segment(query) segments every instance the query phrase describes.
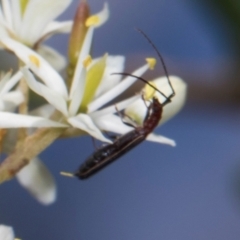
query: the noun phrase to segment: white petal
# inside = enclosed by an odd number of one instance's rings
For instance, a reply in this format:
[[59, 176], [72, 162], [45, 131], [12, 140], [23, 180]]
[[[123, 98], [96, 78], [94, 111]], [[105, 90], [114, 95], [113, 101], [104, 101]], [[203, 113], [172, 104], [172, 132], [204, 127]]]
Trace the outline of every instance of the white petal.
[[99, 117], [120, 111], [124, 109], [131, 104], [137, 101], [137, 100], [142, 97], [139, 95], [137, 95], [130, 98], [124, 100], [115, 104], [95, 112], [88, 114], [94, 119]]
[[18, 105], [23, 102], [24, 98], [22, 92], [18, 91], [12, 91], [8, 93], [7, 93], [2, 96], [2, 98], [4, 101], [8, 101], [14, 103], [16, 105]]
[[72, 99], [70, 103], [69, 110], [69, 114], [70, 116], [74, 116], [76, 115], [78, 110], [80, 106], [81, 100], [82, 100], [85, 88], [85, 86], [86, 80], [85, 82], [86, 76], [86, 69], [82, 69], [81, 75], [79, 77], [79, 81], [78, 79], [77, 84], [72, 95]]
[[68, 6], [71, 2], [71, 0], [35, 0], [33, 1], [28, 1], [27, 7], [26, 7], [23, 18], [23, 22], [19, 32], [20, 38], [21, 39], [26, 43], [30, 45], [31, 45], [38, 41], [41, 35], [41, 34], [48, 23], [54, 19], [64, 11]]
[[42, 37], [46, 36], [48, 37], [55, 33], [69, 33], [71, 30], [72, 29], [73, 21], [69, 20], [71, 21], [58, 22], [60, 21], [53, 21], [48, 24], [44, 30], [42, 34]]
[[[111, 73], [122, 72], [123, 72], [124, 68], [125, 61], [125, 57], [123, 56], [107, 56], [106, 65], [103, 77], [99, 86], [97, 90], [95, 98], [101, 95], [118, 84], [120, 81], [122, 77], [121, 75], [111, 75]], [[93, 62], [95, 62], [97, 60], [99, 60], [99, 58], [94, 60]]]
[[[66, 87], [64, 81], [57, 71], [55, 71], [46, 60], [41, 57], [40, 55], [33, 51], [29, 48], [18, 42], [9, 38], [3, 38], [5, 39], [0, 39], [0, 41], [3, 44], [17, 55], [38, 77], [40, 77], [43, 82], [50, 88], [59, 93], [60, 93], [66, 100], [68, 96]], [[31, 58], [35, 58], [37, 62], [37, 64], [32, 61]]]
[[0, 100], [0, 111], [4, 111], [5, 109], [5, 103], [1, 98]]
[[83, 62], [85, 59], [89, 54], [92, 43], [92, 40], [94, 28], [92, 27], [91, 26], [88, 30], [86, 35], [80, 52], [74, 74], [73, 80], [70, 91], [70, 99], [72, 99], [74, 92], [78, 85], [79, 87], [79, 81], [83, 88], [84, 88], [85, 84], [85, 79], [82, 79], [80, 78], [82, 73], [83, 67]]
[[35, 92], [39, 95], [43, 97], [52, 105], [66, 116], [68, 115], [67, 107], [67, 103], [63, 97], [57, 92], [49, 88], [48, 88], [41, 83], [36, 80], [33, 75], [28, 69], [24, 68], [21, 69], [27, 82], [29, 87]]
[[[158, 78], [153, 80], [154, 83], [156, 88], [164, 94], [165, 96], [157, 92], [155, 92], [155, 95], [161, 103], [165, 102], [166, 101], [166, 97], [169, 97], [173, 92], [170, 86], [166, 77], [165, 76], [163, 77], [158, 77]], [[169, 78], [173, 87], [177, 84], [174, 82], [179, 81], [175, 79], [180, 79], [177, 77], [173, 76], [169, 76]], [[177, 92], [176, 94], [178, 94]]]
[[182, 109], [184, 105], [186, 100], [187, 90], [187, 85], [183, 80], [178, 77], [174, 76], [171, 76], [170, 79], [172, 83], [174, 89], [176, 93], [176, 95], [172, 98], [172, 102], [168, 104], [163, 107], [163, 112], [162, 119], [159, 124], [163, 124], [164, 123], [174, 116]]
[[0, 22], [4, 20], [3, 11], [2, 10], [2, 6], [0, 6]]
[[0, 225], [0, 239], [3, 240], [14, 240], [14, 232], [12, 228], [13, 227], [11, 227], [4, 225]]
[[[19, 82], [23, 75], [22, 72], [19, 71], [15, 74], [9, 79], [8, 80], [4, 85], [4, 86], [1, 87], [1, 94], [4, 94], [8, 92]], [[3, 81], [3, 80], [4, 79], [0, 80]]]
[[53, 113], [55, 109], [52, 105], [48, 104], [46, 104], [44, 105], [39, 107], [30, 112], [30, 115], [36, 116], [40, 116], [45, 118], [49, 118]]
[[59, 72], [63, 70], [66, 66], [67, 63], [65, 57], [58, 52], [52, 48], [41, 44], [37, 51], [43, 58], [47, 60], [47, 61], [55, 70]]
[[14, 35], [17, 33], [22, 26], [22, 15], [21, 10], [20, 1], [12, 0], [10, 0], [11, 5], [12, 17], [12, 30], [15, 34]]
[[[170, 76], [170, 79], [173, 87], [176, 93], [176, 94], [172, 99], [172, 101], [163, 107], [163, 112], [162, 117], [160, 120], [160, 124], [164, 123], [176, 114], [181, 110], [185, 102], [186, 98], [186, 94], [187, 86], [185, 82], [179, 78], [174, 76]], [[146, 115], [147, 109], [145, 104], [143, 100], [141, 99], [140, 99], [135, 102], [131, 104], [126, 108], [125, 113], [125, 114], [129, 116], [138, 122], [138, 124], [141, 124], [144, 119]], [[167, 96], [169, 96], [172, 92], [167, 81], [166, 77], [162, 77], [155, 80], [154, 79], [154, 84], [155, 82], [157, 88]], [[165, 99], [161, 94], [157, 93], [156, 95], [161, 103], [165, 101]], [[147, 100], [146, 104], [148, 105], [149, 103]]]
[[157, 143], [165, 144], [169, 145], [173, 147], [177, 145], [176, 144], [175, 141], [169, 138], [159, 135], [152, 133], [148, 135], [146, 139], [146, 140], [154, 142], [159, 142]]
[[34, 159], [30, 161], [30, 163], [21, 170], [16, 176], [19, 182], [25, 189], [29, 191], [29, 193], [35, 197], [39, 202], [43, 204], [48, 205], [52, 203], [56, 200], [56, 184], [54, 178], [46, 167], [38, 158], [34, 158]]
[[13, 33], [11, 27], [9, 27], [7, 22], [5, 21], [1, 8], [0, 9], [0, 36], [3, 37], [8, 37], [10, 33], [11, 34], [13, 35]]
[[148, 104], [151, 102], [147, 101], [144, 102], [144, 100], [140, 98], [138, 99], [127, 107], [124, 112], [124, 114], [128, 116], [132, 119], [137, 122], [138, 125], [142, 125], [143, 121], [144, 120], [147, 113], [147, 109], [146, 105], [150, 105]]
[[[136, 81], [137, 81], [137, 78], [128, 76], [130, 77], [127, 77], [122, 81], [110, 90], [105, 93], [99, 97], [97, 98], [88, 105], [88, 108], [89, 112], [95, 111], [96, 110], [110, 101], [118, 96], [128, 88]], [[149, 68], [148, 64], [145, 64], [145, 65], [138, 69], [132, 73], [133, 75], [140, 76], [149, 69]]]
[[4, 87], [9, 80], [12, 74], [12, 71], [11, 70], [9, 71], [1, 77], [0, 82], [0, 93]]
[[24, 101], [24, 97], [22, 93], [23, 92], [17, 91], [12, 91], [2, 96], [1, 97], [4, 102], [5, 107], [3, 107], [5, 108], [0, 110], [2, 111], [14, 111], [16, 106], [17, 106]]
[[99, 118], [94, 119], [95, 124], [102, 130], [109, 132], [113, 132], [114, 133], [123, 135], [124, 134], [132, 130], [133, 130], [133, 128], [125, 124], [121, 121], [120, 117], [117, 116], [112, 114], [108, 114], [110, 115], [106, 115]]
[[0, 112], [0, 128], [14, 128], [27, 127], [25, 128], [34, 127], [38, 128], [45, 127], [68, 127], [68, 125], [63, 124], [53, 121], [40, 117], [29, 116], [6, 112]]
[[97, 127], [89, 116], [85, 114], [80, 114], [75, 117], [69, 118], [68, 121], [72, 126], [80, 129], [88, 133], [88, 134], [101, 141], [111, 143], [111, 141], [105, 137]]
[[[8, 37], [8, 34], [6, 30], [1, 26], [2, 24], [1, 19], [0, 22], [0, 38], [3, 38]], [[0, 49], [2, 49], [4, 47], [0, 41]]]
[[13, 32], [12, 19], [13, 14], [12, 13], [10, 4], [9, 0], [3, 0], [2, 3], [2, 7], [3, 9], [0, 8], [0, 36], [2, 37], [6, 37], [10, 35], [14, 36]]
[[2, 0], [2, 6], [4, 14], [5, 19], [8, 24], [8, 27], [11, 29], [13, 29], [13, 23], [12, 19], [13, 21], [12, 16], [13, 18], [12, 13], [11, 4], [9, 0]]

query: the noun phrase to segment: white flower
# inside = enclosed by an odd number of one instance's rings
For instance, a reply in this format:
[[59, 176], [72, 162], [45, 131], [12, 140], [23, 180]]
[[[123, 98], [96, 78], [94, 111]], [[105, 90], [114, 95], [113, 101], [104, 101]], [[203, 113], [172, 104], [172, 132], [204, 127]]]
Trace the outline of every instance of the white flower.
[[[57, 31], [58, 32], [66, 28], [66, 22], [59, 23], [51, 21], [57, 17], [68, 7], [72, 0], [33, 0], [28, 1], [12, 0], [2, 0], [2, 6], [0, 9], [0, 32], [1, 32], [0, 36], [10, 37], [27, 45], [31, 47], [35, 45], [39, 40], [44, 39], [50, 35]], [[70, 27], [70, 22], [67, 22], [68, 27]]]
[[[3, 0], [3, 12], [0, 17], [0, 44], [15, 54], [25, 65], [13, 80], [0, 83], [0, 129], [9, 128], [13, 129], [20, 128], [33, 128], [33, 134], [27, 136], [26, 132], [22, 139], [15, 136], [15, 140], [22, 140], [21, 144], [16, 144], [13, 152], [11, 141], [11, 134], [14, 130], [8, 131], [3, 147], [9, 147], [11, 155], [7, 157], [6, 162], [2, 165], [0, 177], [1, 182], [12, 177], [23, 166], [30, 163], [17, 174], [20, 184], [24, 187], [43, 204], [52, 203], [56, 197], [56, 186], [54, 180], [49, 172], [36, 156], [60, 136], [71, 136], [83, 134], [88, 134], [99, 140], [111, 143], [109, 139], [104, 136], [103, 131], [116, 133], [122, 135], [133, 129], [124, 123], [115, 111], [123, 111], [140, 126], [146, 115], [147, 107], [141, 97], [142, 93], [113, 105], [105, 106], [131, 86], [138, 78], [129, 75], [123, 79], [121, 75], [111, 75], [111, 73], [124, 71], [124, 56], [110, 56], [106, 54], [102, 57], [91, 61], [90, 51], [94, 29], [104, 23], [108, 18], [109, 12], [107, 3], [101, 12], [82, 21], [86, 26], [86, 30], [80, 50], [76, 51], [74, 62], [71, 66], [68, 83], [50, 66], [49, 61], [54, 65], [57, 61], [57, 66], [64, 66], [64, 60], [55, 52], [51, 48], [43, 47], [39, 49], [39, 43], [46, 37], [55, 32], [65, 32], [71, 24], [63, 24], [51, 21], [69, 4], [70, 0], [61, 1], [55, 0], [51, 2], [43, 0], [25, 1], [26, 6], [23, 6], [24, 1], [13, 0], [9, 1]], [[16, 97], [11, 97], [9, 91], [23, 75], [30, 89], [46, 100], [48, 104], [27, 115], [3, 111], [10, 108], [6, 100], [17, 105], [21, 102]], [[171, 103], [164, 107], [161, 122], [178, 112], [184, 103], [186, 92], [186, 84], [177, 78], [170, 77], [176, 94]], [[148, 135], [147, 140], [173, 145], [176, 143], [172, 140], [152, 133]], [[164, 79], [157, 81], [157, 88], [168, 96], [169, 92], [169, 83]], [[152, 67], [147, 59], [148, 63], [136, 70], [132, 74], [139, 77]], [[32, 49], [36, 50], [36, 46], [43, 56], [49, 55], [48, 62]], [[34, 15], [42, 9], [44, 13], [42, 17]], [[162, 96], [158, 96], [159, 102], [163, 102]], [[16, 171], [8, 171], [12, 168]], [[22, 29], [17, 28], [21, 25]]]
[[[49, 119], [52, 112], [52, 109], [50, 105], [34, 111], [33, 116], [17, 114], [10, 112], [0, 112], [0, 128], [10, 128], [4, 137], [3, 148], [6, 153], [11, 153], [10, 158], [16, 152], [15, 145], [17, 138], [17, 133], [14, 129], [23, 127], [34, 128], [69, 128], [70, 124], [66, 120], [71, 117], [70, 111], [67, 107], [70, 98], [64, 81], [56, 71], [40, 56], [30, 49], [19, 42], [8, 37], [5, 37], [0, 40], [5, 47], [14, 51], [18, 49], [15, 53], [23, 57], [22, 61], [29, 64], [30, 68], [41, 78], [45, 81], [46, 86], [42, 85], [35, 85], [40, 83], [32, 80], [33, 77], [27, 69], [23, 70], [28, 77], [30, 76], [30, 81], [35, 87], [39, 87], [45, 95], [44, 95], [53, 105], [56, 109], [60, 110], [66, 118], [58, 119], [55, 121]], [[22, 169], [17, 175], [20, 184], [24, 187], [43, 204], [50, 204], [56, 199], [56, 186], [54, 180], [51, 175], [42, 163], [36, 158], [30, 161], [30, 158], [26, 158], [29, 159], [29, 164]], [[92, 18], [89, 24], [93, 21], [94, 26], [90, 27], [85, 46], [82, 55], [89, 52], [94, 28], [99, 26], [107, 20], [109, 14], [107, 4], [105, 4], [103, 10], [99, 14]], [[81, 125], [85, 129], [85, 124], [91, 133], [92, 131], [94, 136], [97, 134], [102, 136], [101, 132], [94, 124], [86, 114], [82, 116], [76, 116], [82, 119], [81, 123], [75, 120], [74, 118], [68, 121], [77, 122], [72, 124]], [[16, 169], [20, 168], [23, 163], [21, 157], [18, 161], [18, 154], [16, 154], [10, 162], [6, 160], [11, 169], [11, 164], [15, 165]], [[1, 171], [1, 180], [11, 178], [9, 171], [4, 168], [3, 173]], [[60, 131], [56, 130], [51, 136], [51, 129], [45, 133], [50, 133], [47, 137], [48, 141], [57, 135], [53, 134]], [[75, 93], [72, 93], [75, 102], [78, 98], [77, 93], [73, 87], [72, 90]], [[28, 140], [30, 136], [35, 136], [35, 131], [33, 134], [26, 138]], [[81, 79], [85, 79], [84, 74], [85, 68]], [[1, 99], [1, 84], [0, 86], [0, 101]], [[28, 142], [26, 141], [26, 147], [29, 147]], [[79, 87], [79, 82], [74, 86]], [[43, 142], [47, 142], [45, 138], [43, 138]], [[21, 153], [21, 147], [17, 150]], [[22, 76], [21, 71], [19, 74], [21, 78]], [[79, 68], [77, 68], [78, 73], [79, 75]], [[37, 130], [36, 134], [40, 132]], [[102, 60], [98, 62], [103, 62]], [[104, 138], [107, 142], [108, 140]]]
[[[40, 84], [26, 68], [22, 69], [22, 70], [30, 88], [43, 97], [53, 106], [61, 112], [65, 117], [64, 123], [68, 123], [70, 126], [81, 129], [101, 141], [110, 142], [107, 138], [104, 137], [96, 124], [98, 122], [94, 116], [94, 112], [109, 102], [126, 89], [137, 79], [128, 77], [123, 81], [119, 83], [121, 76], [119, 77], [103, 74], [99, 82], [95, 81], [92, 85], [87, 83], [98, 79], [99, 77], [96, 75], [91, 76], [91, 71], [96, 72], [102, 68], [103, 71], [105, 67], [105, 73], [111, 71], [110, 69], [119, 70], [123, 68], [123, 57], [114, 57], [110, 56], [101, 58], [96, 64], [89, 67], [89, 70], [82, 68], [78, 75], [74, 75], [74, 79], [78, 79], [76, 83], [74, 80], [69, 94], [66, 99], [63, 92], [59, 94], [56, 90], [49, 86], [54, 86], [54, 80], [52, 85], [46, 80], [42, 79], [47, 85]], [[135, 96], [117, 105], [120, 111], [141, 96]], [[136, 70], [134, 74], [142, 75], [148, 68], [147, 64]], [[112, 114], [113, 115], [116, 111], [115, 105], [102, 110]], [[111, 79], [116, 83], [113, 89], [109, 89], [109, 81], [111, 84]], [[106, 67], [101, 66], [104, 61]], [[112, 66], [107, 66], [110, 61]], [[70, 107], [66, 107], [68, 103]], [[79, 68], [75, 70], [78, 72]]]
[[[50, 120], [47, 118], [43, 119], [39, 122], [34, 122], [35, 118], [27, 116], [16, 116], [16, 118], [29, 119], [24, 126], [31, 125], [31, 127], [44, 127], [46, 120], [46, 127], [59, 127], [59, 124], [65, 124], [66, 128], [72, 127], [80, 129], [85, 132], [102, 141], [109, 142], [109, 140], [102, 134], [100, 130], [108, 131], [120, 134], [124, 134], [132, 129], [123, 123], [119, 117], [115, 115], [116, 110], [116, 106], [110, 106], [104, 109], [98, 110], [108, 103], [127, 89], [132, 84], [138, 79], [130, 76], [121, 81], [121, 76], [114, 75], [114, 76], [109, 75], [109, 72], [122, 71], [124, 59], [121, 57], [107, 57], [105, 56], [91, 64], [88, 68], [84, 68], [84, 62], [89, 53], [94, 28], [90, 27], [88, 31], [78, 60], [69, 94], [68, 93], [64, 81], [57, 72], [52, 69], [47, 62], [31, 50], [24, 46], [10, 39], [1, 41], [10, 48], [44, 83], [44, 84], [36, 80], [31, 72], [24, 68], [22, 70], [30, 88], [38, 94], [43, 97], [53, 106], [64, 115], [64, 119], [61, 119], [62, 122], [56, 122], [56, 126], [51, 121], [51, 126], [47, 122]], [[139, 94], [129, 99], [117, 104], [117, 109], [120, 111], [126, 108], [137, 99], [144, 107], [138, 107], [134, 109], [141, 114], [141, 119], [145, 118], [146, 108]], [[173, 140], [161, 136], [157, 137], [156, 135], [150, 134], [147, 139], [173, 145], [175, 144]], [[180, 86], [185, 86], [183, 91], [178, 92], [179, 88], [175, 85], [176, 95], [173, 100], [179, 98], [185, 99], [186, 91], [185, 83], [181, 82]], [[170, 108], [172, 113], [179, 111], [180, 105], [173, 105], [174, 101], [165, 107], [164, 113]], [[133, 72], [133, 75], [140, 76], [150, 67], [147, 64]], [[105, 67], [105, 72], [102, 79], [90, 74], [97, 72], [102, 71]], [[21, 127], [22, 122], [18, 121], [19, 124], [15, 123], [15, 127]], [[111, 80], [114, 80], [114, 86], [109, 89]], [[168, 83], [162, 80], [162, 84], [169, 88]], [[162, 85], [158, 87], [162, 92]], [[132, 114], [125, 112], [131, 117]], [[163, 115], [163, 119], [166, 117]]]
[[37, 50], [40, 54], [44, 54], [44, 56], [53, 66], [57, 66], [57, 70], [61, 70], [63, 66], [65, 66], [66, 61], [61, 55], [52, 49], [40, 45], [38, 44], [47, 38], [56, 33], [60, 33], [69, 32], [72, 25], [72, 21], [68, 21], [62, 22], [52, 21], [56, 18], [68, 7], [72, 0], [31, 0], [27, 1], [15, 0], [1, 0], [2, 5], [0, 7], [0, 38], [9, 37], [26, 45]]
[[0, 225], [0, 239], [3, 240], [14, 240], [14, 232], [12, 228], [13, 227], [11, 227], [4, 225]]
[[[54, 125], [53, 121], [49, 122], [50, 120], [45, 118], [46, 122], [38, 117], [38, 121], [34, 121], [35, 117], [16, 115], [17, 120], [12, 127], [22, 127], [22, 125], [32, 127], [72, 127], [80, 129], [85, 132], [102, 141], [112, 142], [105, 137], [95, 123], [95, 119], [91, 114], [123, 92], [132, 84], [137, 80], [132, 77], [128, 77], [123, 81], [119, 82], [122, 76], [105, 76], [112, 70], [123, 70], [123, 57], [109, 57], [106, 55], [91, 64], [86, 64], [87, 57], [89, 54], [95, 25], [89, 27], [79, 56], [69, 93], [64, 81], [58, 73], [40, 56], [25, 46], [11, 39], [7, 38], [1, 40], [3, 44], [17, 55], [43, 82], [43, 83], [36, 80], [31, 72], [26, 67], [22, 69], [23, 74], [27, 81], [30, 88], [38, 94], [43, 97], [54, 107], [63, 114], [64, 118], [62, 118]], [[100, 21], [106, 21], [106, 14], [108, 17], [108, 10], [105, 6], [98, 16]], [[134, 96], [134, 97], [118, 106], [119, 110], [123, 109], [129, 104], [141, 96]], [[148, 68], [148, 63], [134, 72], [135, 75], [142, 75]], [[112, 79], [116, 85], [109, 91], [109, 83]], [[113, 105], [110, 113], [113, 114], [117, 111]], [[97, 26], [100, 25], [98, 20]], [[100, 88], [100, 92], [96, 91]], [[109, 107], [108, 112], [109, 115]], [[0, 125], [1, 128], [1, 120]]]

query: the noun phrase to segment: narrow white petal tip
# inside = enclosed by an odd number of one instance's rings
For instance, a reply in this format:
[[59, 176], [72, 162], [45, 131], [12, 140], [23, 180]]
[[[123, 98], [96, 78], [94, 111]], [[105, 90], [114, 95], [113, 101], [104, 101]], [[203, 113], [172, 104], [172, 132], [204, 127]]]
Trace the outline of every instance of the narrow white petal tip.
[[162, 144], [166, 144], [171, 146], [174, 147], [176, 146], [176, 142], [173, 140], [169, 138], [159, 135], [152, 133], [148, 135], [146, 139], [149, 141], [156, 142]]
[[33, 196], [42, 204], [47, 205], [52, 204], [56, 199], [56, 186], [55, 181], [51, 174], [42, 162], [36, 158], [30, 162], [30, 164], [25, 167], [17, 174], [17, 178], [20, 184]]
[[173, 139], [172, 141], [169, 141], [168, 144], [169, 145], [173, 147], [176, 147], [177, 144], [176, 143]]
[[0, 239], [3, 240], [14, 240], [14, 233], [13, 228], [5, 225], [0, 225]]
[[103, 6], [102, 12], [101, 10], [98, 14], [90, 16], [86, 21], [86, 26], [89, 27], [91, 26], [96, 27], [100, 27], [102, 25], [108, 20], [109, 16], [109, 10], [108, 3], [104, 3], [104, 8]]

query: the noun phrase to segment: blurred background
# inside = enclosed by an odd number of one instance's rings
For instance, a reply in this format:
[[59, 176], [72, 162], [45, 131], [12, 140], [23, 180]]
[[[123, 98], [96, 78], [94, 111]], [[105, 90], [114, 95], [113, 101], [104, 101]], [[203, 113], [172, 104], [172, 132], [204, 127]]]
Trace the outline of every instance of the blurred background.
[[[85, 137], [58, 141], [40, 155], [42, 159], [55, 176], [58, 186], [58, 199], [53, 205], [46, 207], [39, 204], [13, 180], [0, 186], [0, 222], [14, 227], [16, 236], [24, 240], [36, 239], [53, 240], [80, 240], [125, 240], [129, 239], [148, 240], [200, 240], [204, 239], [233, 240], [240, 238], [240, 111], [239, 103], [240, 97], [239, 67], [240, 63], [240, 3], [234, 0], [203, 0], [199, 1], [181, 0], [111, 0], [109, 2], [111, 13], [109, 21], [95, 32], [93, 51], [94, 58], [106, 53], [127, 56], [126, 68], [129, 72], [142, 65], [146, 56], [154, 56], [155, 52], [142, 36], [135, 31], [135, 27], [141, 28], [151, 38], [163, 55], [170, 74], [179, 76], [188, 83], [188, 98], [185, 107], [175, 118], [156, 130], [160, 134], [174, 139], [177, 143], [176, 148], [145, 142], [95, 176], [85, 181], [59, 176], [61, 170], [74, 171], [94, 149], [90, 137]], [[68, 35], [52, 37], [48, 42], [62, 53], [66, 54]], [[71, 19], [79, 1], [75, 0], [66, 12], [61, 16], [61, 20]], [[88, 0], [94, 14], [102, 9], [103, 1]], [[159, 64], [151, 75], [146, 75], [147, 79], [164, 74]]]

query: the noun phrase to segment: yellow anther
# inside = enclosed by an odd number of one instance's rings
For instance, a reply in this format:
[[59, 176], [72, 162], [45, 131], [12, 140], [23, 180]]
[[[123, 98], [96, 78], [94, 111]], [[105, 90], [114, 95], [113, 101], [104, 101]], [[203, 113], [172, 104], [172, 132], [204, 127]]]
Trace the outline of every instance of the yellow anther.
[[91, 64], [92, 60], [91, 56], [89, 54], [83, 61], [83, 66], [86, 68]]
[[40, 62], [38, 58], [37, 57], [33, 55], [29, 55], [29, 59], [32, 63], [38, 67], [40, 66]]
[[85, 23], [86, 27], [94, 26], [99, 24], [100, 20], [99, 16], [95, 15], [93, 15], [88, 18], [87, 19]]
[[148, 63], [150, 71], [151, 70], [153, 70], [156, 64], [156, 59], [154, 58], [146, 58], [147, 63]]
[[155, 83], [153, 82], [148, 82], [152, 85], [151, 86], [149, 85], [147, 84], [144, 88], [144, 98], [147, 100], [149, 100], [153, 98], [155, 94], [156, 91], [152, 86], [157, 87]]

